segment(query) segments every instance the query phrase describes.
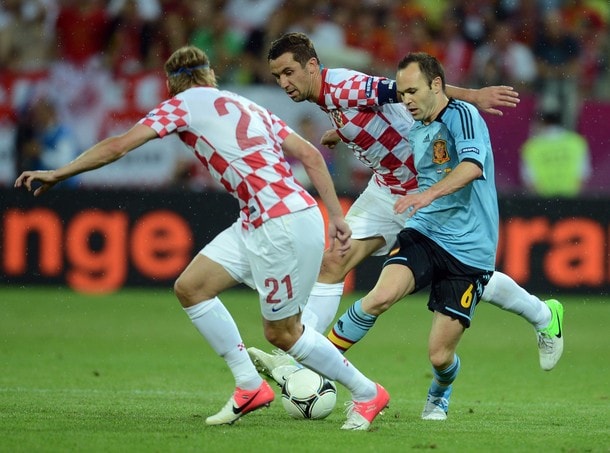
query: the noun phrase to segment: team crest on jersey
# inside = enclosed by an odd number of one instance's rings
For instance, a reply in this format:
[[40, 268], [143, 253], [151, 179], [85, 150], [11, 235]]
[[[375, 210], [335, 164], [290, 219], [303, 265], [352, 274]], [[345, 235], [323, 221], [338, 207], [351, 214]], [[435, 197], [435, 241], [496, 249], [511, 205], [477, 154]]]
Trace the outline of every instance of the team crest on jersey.
[[450, 159], [447, 148], [446, 141], [441, 139], [436, 139], [438, 140], [433, 141], [432, 145], [433, 149], [433, 157], [432, 161], [436, 164], [443, 164], [450, 161]]
[[344, 125], [342, 117], [341, 110], [337, 109], [329, 111], [333, 121], [338, 128], [342, 128]]

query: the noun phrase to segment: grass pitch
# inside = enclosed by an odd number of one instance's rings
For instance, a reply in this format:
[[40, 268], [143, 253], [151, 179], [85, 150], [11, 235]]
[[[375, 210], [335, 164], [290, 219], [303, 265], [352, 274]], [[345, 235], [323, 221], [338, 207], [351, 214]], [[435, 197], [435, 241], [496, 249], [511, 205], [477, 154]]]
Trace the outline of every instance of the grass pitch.
[[[249, 414], [232, 426], [206, 427], [203, 419], [222, 407], [235, 386], [225, 364], [198, 334], [169, 290], [126, 290], [107, 296], [86, 296], [61, 288], [0, 288], [0, 452], [224, 452], [231, 451], [300, 452], [376, 452], [432, 450], [442, 452], [610, 452], [610, 298], [559, 297], [565, 306], [565, 352], [557, 368], [549, 373], [539, 370], [534, 331], [524, 320], [486, 304], [480, 304], [472, 326], [458, 347], [463, 367], [456, 381], [447, 422], [426, 422], [419, 419], [431, 377], [426, 347], [431, 315], [426, 309], [424, 297], [410, 297], [382, 316], [368, 336], [347, 354], [353, 363], [374, 380], [381, 382], [391, 394], [391, 405], [368, 432], [344, 432], [339, 429], [345, 417], [342, 404], [349, 396], [340, 386], [337, 407], [326, 420], [301, 421], [288, 418], [278, 397], [271, 407]], [[263, 337], [257, 298], [253, 292], [242, 290], [228, 293], [221, 298], [234, 316], [247, 345], [271, 350]], [[341, 312], [359, 296], [355, 294], [343, 298]]]

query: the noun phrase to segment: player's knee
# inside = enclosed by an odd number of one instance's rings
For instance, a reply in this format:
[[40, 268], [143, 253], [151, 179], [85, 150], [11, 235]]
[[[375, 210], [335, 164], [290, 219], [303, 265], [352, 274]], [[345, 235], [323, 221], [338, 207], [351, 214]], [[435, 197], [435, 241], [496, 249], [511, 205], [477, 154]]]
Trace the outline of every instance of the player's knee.
[[303, 331], [303, 325], [299, 322], [288, 322], [284, 320], [278, 323], [270, 322], [265, 323], [264, 332], [265, 337], [272, 345], [285, 351], [291, 348], [301, 336]]
[[383, 313], [391, 307], [399, 298], [396, 292], [390, 288], [378, 287], [373, 290], [363, 299], [362, 306], [366, 313], [377, 316]]
[[327, 251], [324, 255], [320, 270], [319, 280], [328, 283], [338, 283], [343, 281], [350, 269], [347, 268], [347, 260], [336, 253]]
[[190, 302], [189, 294], [190, 292], [188, 287], [182, 279], [178, 278], [174, 283], [174, 288], [173, 286], [174, 293], [184, 308], [193, 305]]
[[454, 352], [443, 348], [438, 348], [429, 350], [429, 359], [432, 366], [437, 370], [444, 370], [448, 368], [453, 362], [454, 356]]
[[217, 295], [207, 292], [201, 284], [195, 286], [186, 279], [181, 276], [174, 282], [174, 293], [183, 307], [187, 307], [192, 306], [202, 301], [211, 299]]
[[285, 351], [289, 349], [296, 341], [290, 333], [279, 329], [265, 329], [265, 337], [269, 343], [276, 347]]

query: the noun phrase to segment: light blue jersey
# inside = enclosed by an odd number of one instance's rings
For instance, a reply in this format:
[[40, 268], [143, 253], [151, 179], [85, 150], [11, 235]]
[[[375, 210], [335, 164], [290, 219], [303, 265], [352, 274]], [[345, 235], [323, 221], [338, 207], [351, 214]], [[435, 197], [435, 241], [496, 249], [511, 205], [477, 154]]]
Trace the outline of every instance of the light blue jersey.
[[448, 105], [430, 125], [424, 125], [421, 121], [417, 121], [408, 134], [413, 149], [419, 190], [423, 191], [439, 181], [452, 171], [461, 161], [466, 160], [479, 164], [483, 171], [483, 176], [454, 193], [437, 199], [428, 206], [417, 211], [412, 218], [408, 219], [406, 225], [419, 231], [437, 243], [457, 259], [465, 264], [484, 270], [493, 270], [495, 266], [499, 219], [496, 188], [495, 187], [493, 155], [487, 126], [475, 107], [467, 103], [451, 99]]

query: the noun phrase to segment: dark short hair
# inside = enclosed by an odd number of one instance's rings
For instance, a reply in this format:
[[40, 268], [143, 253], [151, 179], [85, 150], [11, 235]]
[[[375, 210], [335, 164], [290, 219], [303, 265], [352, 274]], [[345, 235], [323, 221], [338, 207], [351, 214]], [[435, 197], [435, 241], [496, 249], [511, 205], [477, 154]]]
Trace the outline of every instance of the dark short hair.
[[311, 58], [315, 58], [320, 63], [315, 49], [313, 43], [309, 37], [303, 33], [294, 32], [292, 33], [286, 33], [279, 38], [272, 42], [268, 54], [268, 60], [274, 60], [286, 53], [292, 53], [294, 60], [300, 63], [303, 68]]
[[411, 52], [401, 60], [398, 65], [398, 70], [406, 68], [410, 63], [418, 63], [421, 72], [425, 76], [429, 86], [431, 87], [432, 81], [437, 77], [441, 78], [443, 91], [445, 89], [445, 74], [441, 63], [435, 57], [423, 52]]

